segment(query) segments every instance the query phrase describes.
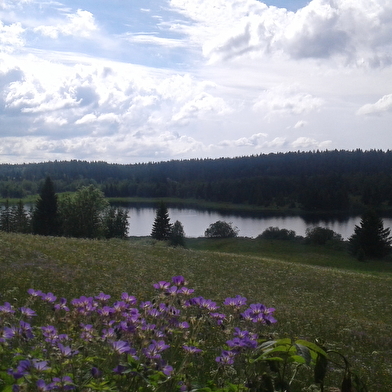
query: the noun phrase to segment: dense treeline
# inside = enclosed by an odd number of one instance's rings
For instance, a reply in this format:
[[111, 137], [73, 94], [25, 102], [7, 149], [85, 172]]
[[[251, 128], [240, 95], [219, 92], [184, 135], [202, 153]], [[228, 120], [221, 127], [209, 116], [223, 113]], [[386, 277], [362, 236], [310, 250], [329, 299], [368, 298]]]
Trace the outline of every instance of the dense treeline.
[[270, 207], [280, 207], [301, 208], [305, 210], [346, 210], [369, 206], [380, 207], [381, 205], [392, 206], [392, 151], [371, 150], [367, 151], [357, 150], [353, 151], [335, 150], [331, 151], [276, 153], [234, 158], [202, 159], [123, 165], [103, 162], [65, 161], [15, 165], [7, 164], [0, 165], [0, 195], [4, 198], [20, 198], [37, 193], [46, 176], [50, 176], [54, 182], [58, 192], [74, 191], [82, 186], [93, 184], [101, 189], [107, 197], [166, 197], [193, 198], [219, 202], [228, 202]]

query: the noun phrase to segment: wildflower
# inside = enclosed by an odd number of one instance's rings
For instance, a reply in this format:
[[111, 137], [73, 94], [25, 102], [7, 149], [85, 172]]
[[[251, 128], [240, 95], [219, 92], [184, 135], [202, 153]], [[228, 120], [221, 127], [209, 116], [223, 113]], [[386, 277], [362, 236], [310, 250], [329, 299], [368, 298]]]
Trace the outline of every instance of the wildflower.
[[45, 337], [45, 341], [49, 343], [53, 343], [59, 340], [59, 336], [57, 330], [54, 326], [50, 325], [46, 326], [42, 326], [41, 329], [42, 332], [44, 337]]
[[185, 279], [183, 276], [174, 276], [173, 278], [172, 276], [172, 281], [174, 285], [179, 286], [184, 286], [186, 284]]
[[63, 310], [68, 312], [69, 310], [68, 306], [66, 306], [67, 300], [65, 298], [61, 298], [60, 301], [60, 303], [54, 305], [54, 309], [57, 310]]
[[133, 352], [132, 351], [131, 348], [127, 342], [119, 340], [120, 341], [115, 341], [111, 343], [112, 347], [116, 353], [120, 354]]
[[0, 306], [0, 313], [5, 314], [11, 314], [15, 313], [15, 311], [12, 306], [9, 302], [5, 302], [4, 305]]
[[151, 344], [147, 347], [149, 348], [144, 349], [144, 353], [147, 358], [154, 359], [160, 359], [161, 357], [160, 353], [166, 349], [170, 347], [170, 346], [166, 344], [163, 340], [159, 341], [152, 340]]
[[81, 339], [85, 340], [86, 341], [90, 341], [94, 338], [93, 334], [94, 330], [92, 325], [90, 324], [85, 324], [81, 323], [82, 331], [81, 335]]
[[67, 346], [62, 345], [64, 344], [58, 343], [57, 344], [57, 348], [58, 348], [60, 352], [63, 357], [70, 357], [75, 355], [79, 353], [79, 351], [77, 350], [72, 350], [71, 347]]
[[163, 289], [165, 290], [169, 288], [170, 286], [170, 282], [162, 281], [157, 282], [159, 283], [153, 284], [153, 287], [156, 289]]
[[182, 288], [178, 289], [177, 294], [192, 295], [190, 294], [194, 293], [194, 289], [190, 289], [186, 287], [180, 287]]
[[183, 329], [188, 329], [190, 326], [188, 322], [184, 321], [185, 322], [181, 322], [178, 324], [178, 328]]
[[184, 346], [182, 346], [185, 351], [192, 354], [195, 354], [203, 352], [202, 350], [196, 347], [192, 346], [182, 345]]
[[91, 372], [92, 377], [96, 379], [102, 376], [102, 372], [96, 367], [94, 367], [96, 366], [92, 367]]
[[138, 302], [137, 301], [136, 297], [128, 294], [129, 293], [123, 292], [121, 296], [121, 299], [128, 304], [133, 305], [134, 305]]
[[37, 380], [36, 384], [39, 392], [45, 392], [49, 391], [53, 389], [53, 386], [49, 384], [46, 384], [44, 380], [40, 379], [38, 380]]
[[225, 314], [217, 313], [210, 313], [210, 316], [213, 318], [217, 320], [217, 324], [219, 325], [223, 324], [223, 320], [227, 317], [226, 316]]
[[218, 364], [225, 366], [234, 364], [235, 353], [231, 351], [223, 350], [220, 357], [216, 357], [216, 359], [215, 359]]
[[19, 308], [19, 309], [22, 315], [27, 317], [28, 318], [32, 318], [30, 317], [36, 316], [36, 312], [33, 310], [29, 308], [25, 307], [23, 307]]
[[112, 315], [115, 311], [112, 307], [106, 306], [105, 306], [100, 309], [96, 310], [98, 311], [96, 312], [102, 316], [107, 317]]
[[172, 286], [170, 287], [164, 292], [168, 295], [173, 295], [173, 296], [177, 294], [178, 290], [178, 288], [176, 286]]
[[244, 305], [246, 305], [247, 300], [246, 298], [239, 295], [235, 296], [237, 297], [231, 298], [229, 297], [225, 299], [223, 305], [230, 306], [237, 308], [239, 308]]
[[72, 377], [66, 376], [60, 377], [62, 378], [54, 377], [52, 380], [51, 386], [52, 388], [50, 389], [58, 389], [58, 388], [63, 391], [74, 389], [75, 389], [75, 386], [71, 378]]
[[44, 380], [40, 379], [38, 381], [37, 379], [36, 385], [39, 392], [45, 392], [49, 391], [53, 389], [53, 386], [50, 384], [46, 384]]
[[105, 295], [102, 291], [98, 296], [95, 296], [95, 300], [96, 299], [102, 302], [107, 302], [111, 297], [110, 295], [106, 294]]
[[26, 339], [31, 339], [34, 337], [31, 326], [29, 323], [25, 322], [22, 320], [20, 320], [19, 325], [20, 323], [19, 329], [18, 331], [21, 336]]
[[173, 367], [169, 365], [164, 365], [161, 370], [162, 370], [163, 373], [168, 377], [170, 377], [173, 371]]
[[43, 293], [42, 292], [41, 290], [35, 290], [31, 288], [27, 291], [29, 295], [31, 295], [33, 297], [38, 298], [36, 297], [41, 297]]
[[33, 367], [38, 371], [44, 371], [49, 369], [47, 361], [43, 361], [38, 359], [33, 359], [32, 362]]
[[42, 300], [46, 302], [51, 303], [55, 302], [57, 298], [53, 293], [50, 292], [46, 294], [42, 293], [41, 296]]

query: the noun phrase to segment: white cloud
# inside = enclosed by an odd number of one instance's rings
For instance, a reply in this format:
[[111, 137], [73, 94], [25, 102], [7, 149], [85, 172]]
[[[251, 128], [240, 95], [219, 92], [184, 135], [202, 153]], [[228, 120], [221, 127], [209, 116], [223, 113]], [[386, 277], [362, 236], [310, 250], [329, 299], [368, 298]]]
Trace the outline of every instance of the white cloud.
[[301, 120], [297, 122], [294, 126], [295, 129], [302, 128], [306, 126], [307, 124], [307, 122], [303, 120]]
[[306, 149], [304, 150], [319, 149], [326, 149], [331, 145], [331, 141], [329, 140], [324, 141], [320, 142], [312, 138], [308, 137], [299, 137], [293, 142], [291, 144], [294, 150], [299, 150]]
[[38, 26], [34, 30], [35, 32], [39, 32], [43, 35], [47, 36], [54, 39], [58, 38], [59, 35], [80, 37], [85, 38], [91, 37], [92, 33], [98, 29], [93, 14], [87, 11], [79, 9], [75, 14], [68, 14], [66, 20], [62, 21], [57, 21], [55, 24]]
[[298, 86], [277, 86], [277, 87], [264, 91], [259, 97], [257, 101], [253, 106], [253, 110], [262, 110], [266, 112], [268, 117], [273, 114], [288, 115], [295, 115], [312, 112], [312, 111], [317, 110], [322, 106], [324, 100], [313, 96], [311, 94], [299, 91]]
[[213, 62], [239, 57], [244, 55], [261, 56], [268, 54], [278, 55], [282, 54], [295, 59], [307, 58], [322, 59], [333, 58], [343, 64], [381, 66], [392, 62], [391, 48], [392, 24], [392, 6], [389, 0], [312, 0], [307, 6], [300, 9], [295, 13], [274, 7], [268, 7], [257, 0], [238, 0], [229, 2], [222, 0], [208, 2], [203, 0], [171, 0], [171, 6], [195, 21], [196, 25], [180, 25], [177, 29], [190, 35], [191, 40], [203, 47], [203, 54]]
[[5, 25], [0, 19], [0, 51], [8, 52], [13, 52], [16, 48], [25, 46], [25, 41], [23, 37], [25, 30], [20, 23], [14, 23], [9, 25]]
[[245, 137], [240, 138], [235, 140], [225, 140], [217, 144], [221, 147], [248, 147], [250, 146], [255, 147], [259, 147], [265, 144], [265, 139], [268, 135], [265, 133], [258, 133], [250, 136], [249, 138]]
[[375, 103], [373, 104], [367, 104], [361, 107], [357, 112], [358, 115], [363, 115], [380, 114], [386, 112], [392, 112], [392, 94], [389, 94], [384, 96]]

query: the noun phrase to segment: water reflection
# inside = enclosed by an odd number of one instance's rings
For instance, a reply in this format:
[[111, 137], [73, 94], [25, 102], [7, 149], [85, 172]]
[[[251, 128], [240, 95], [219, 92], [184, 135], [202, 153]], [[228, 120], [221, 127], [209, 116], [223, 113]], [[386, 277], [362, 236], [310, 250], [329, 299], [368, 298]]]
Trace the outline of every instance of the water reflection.
[[[355, 225], [359, 224], [360, 220], [360, 216], [334, 215], [283, 215], [277, 216], [258, 212], [254, 214], [250, 213], [235, 213], [224, 211], [205, 210], [184, 208], [168, 208], [171, 224], [178, 220], [183, 224], [185, 233], [187, 237], [197, 237], [204, 236], [204, 233], [208, 226], [218, 220], [223, 220], [229, 222], [238, 227], [240, 236], [249, 237], [256, 237], [270, 226], [294, 230], [296, 234], [304, 236], [307, 228], [318, 226], [329, 228], [340, 234], [346, 239], [353, 234]], [[129, 236], [146, 236], [150, 235], [155, 216], [155, 207], [126, 207], [129, 215]], [[392, 227], [392, 217], [384, 217], [384, 227]]]

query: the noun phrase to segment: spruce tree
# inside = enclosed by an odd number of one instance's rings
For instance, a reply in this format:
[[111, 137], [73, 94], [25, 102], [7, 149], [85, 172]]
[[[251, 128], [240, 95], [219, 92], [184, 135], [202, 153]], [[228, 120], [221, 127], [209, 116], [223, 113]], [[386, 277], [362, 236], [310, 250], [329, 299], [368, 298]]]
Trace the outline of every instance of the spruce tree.
[[60, 224], [58, 210], [58, 203], [57, 196], [54, 189], [54, 185], [50, 177], [47, 177], [42, 188], [39, 196], [35, 204], [35, 207], [33, 211], [32, 223], [33, 233], [40, 235], [50, 235], [55, 236], [60, 234]]
[[156, 212], [156, 217], [154, 221], [152, 230], [151, 237], [157, 240], [167, 240], [170, 238], [172, 227], [166, 205], [162, 202], [159, 206]]
[[374, 210], [371, 209], [364, 213], [361, 219], [360, 224], [355, 226], [353, 235], [349, 239], [349, 245], [351, 254], [355, 256], [360, 260], [367, 258], [382, 258], [388, 255], [391, 251], [392, 238], [391, 237], [390, 228], [384, 228], [382, 219], [378, 217]]

